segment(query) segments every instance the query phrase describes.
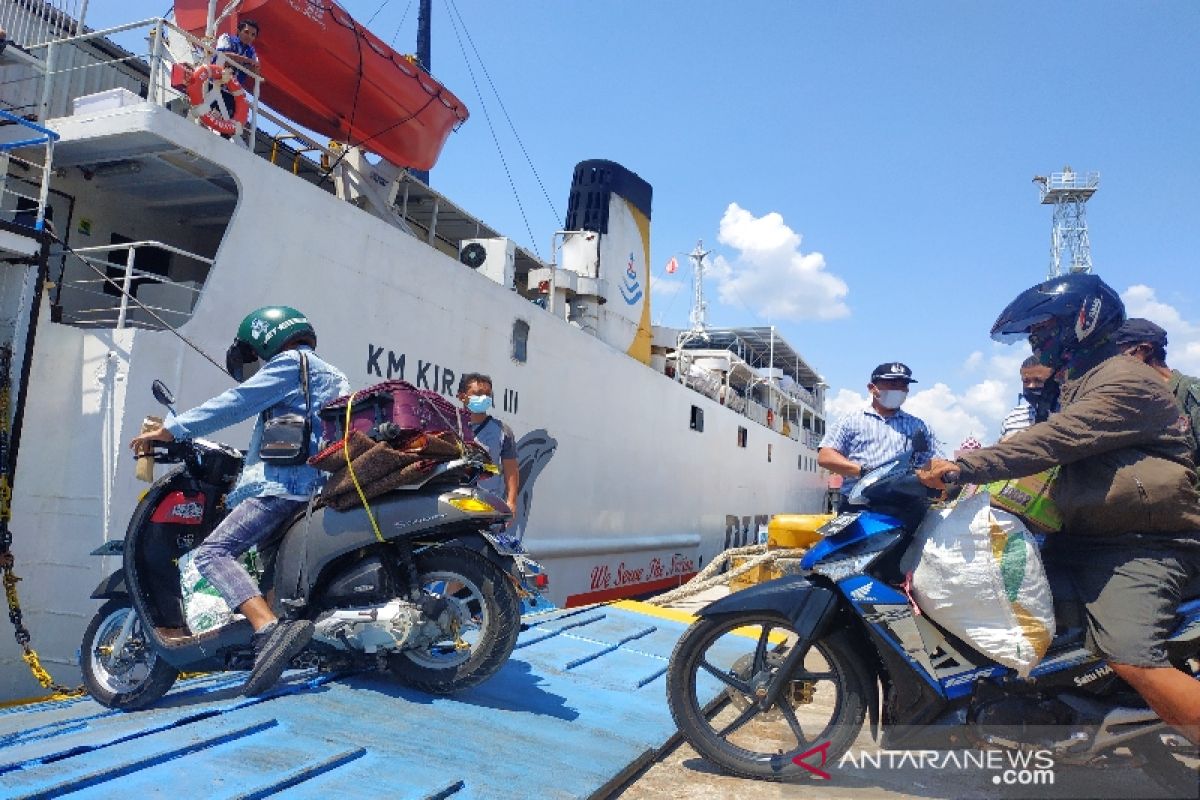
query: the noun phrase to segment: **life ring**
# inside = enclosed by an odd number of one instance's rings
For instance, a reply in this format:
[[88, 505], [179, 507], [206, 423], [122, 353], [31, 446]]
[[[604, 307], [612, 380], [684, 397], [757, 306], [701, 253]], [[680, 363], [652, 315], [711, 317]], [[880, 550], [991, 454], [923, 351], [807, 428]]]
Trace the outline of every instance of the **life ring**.
[[232, 136], [240, 133], [249, 116], [249, 103], [240, 84], [230, 71], [228, 78], [225, 77], [225, 68], [217, 64], [205, 64], [197, 67], [190, 76], [187, 87], [189, 101], [194, 111], [205, 108], [206, 101], [211, 104], [212, 98], [207, 97], [206, 85], [210, 81], [221, 85], [222, 90], [231, 94], [234, 98], [234, 109], [230, 118], [208, 107], [198, 118], [199, 122], [206, 127], [224, 136]]

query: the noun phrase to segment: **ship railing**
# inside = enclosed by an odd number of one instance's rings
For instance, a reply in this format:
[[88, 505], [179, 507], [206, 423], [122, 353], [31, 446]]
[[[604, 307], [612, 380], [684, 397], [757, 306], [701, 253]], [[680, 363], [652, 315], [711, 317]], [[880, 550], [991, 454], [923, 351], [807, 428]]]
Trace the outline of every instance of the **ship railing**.
[[[61, 322], [84, 327], [126, 328], [133, 327], [160, 330], [167, 326], [177, 327], [188, 320], [201, 290], [202, 282], [172, 280], [160, 274], [137, 268], [136, 260], [139, 250], [152, 247], [210, 267], [215, 262], [211, 259], [159, 241], [148, 240], [72, 249], [63, 264], [55, 305], [63, 309]], [[76, 259], [84, 265], [78, 272], [84, 276], [66, 280], [69, 259]], [[124, 262], [110, 260], [113, 252], [124, 253]], [[119, 291], [119, 297], [103, 290], [107, 287]]]
[[[40, 97], [33, 99], [41, 119], [72, 114], [71, 102], [77, 98], [107, 88], [124, 88], [143, 93], [146, 101], [179, 112], [191, 107], [186, 93], [172, 85], [173, 66], [206, 63], [215, 58], [224, 64], [224, 55], [216, 52], [212, 41], [200, 39], [166, 19], [151, 18], [57, 39], [28, 49], [45, 50], [44, 77]], [[264, 79], [252, 69], [236, 64], [236, 69], [249, 75], [251, 85], [244, 87], [250, 97], [250, 111], [246, 125], [246, 142], [234, 137], [233, 144], [241, 145], [298, 175], [303, 164], [313, 166], [317, 177], [307, 171], [301, 176], [320, 187], [334, 168], [360, 186], [373, 186], [371, 179], [345, 158], [346, 152], [319, 143], [295, 123], [264, 108], [259, 102]], [[111, 37], [146, 29], [149, 49], [137, 55], [112, 44]], [[380, 208], [381, 216], [412, 234], [411, 226], [395, 208]], [[119, 76], [107, 75], [98, 78], [98, 72], [124, 67], [128, 71]], [[289, 164], [278, 156], [286, 150], [293, 154]], [[427, 238], [432, 241], [434, 233], [431, 229]], [[333, 192], [335, 180], [328, 185]]]
[[26, 48], [46, 43], [55, 38], [82, 32], [89, 0], [24, 0], [20, 2], [7, 2], [0, 6], [0, 26], [6, 30], [8, 39], [12, 42]]
[[[51, 98], [56, 96], [54, 90], [60, 82], [84, 84], [86, 80], [77, 76], [81, 71], [106, 67], [125, 62], [144, 62], [149, 73], [146, 85], [146, 101], [164, 107], [178, 100], [190, 106], [186, 93], [171, 86], [172, 67], [178, 64], [205, 64], [216, 58], [219, 63], [225, 63], [224, 56], [216, 51], [214, 43], [196, 37], [164, 18], [151, 18], [54, 40], [30, 47], [31, 51], [45, 47], [45, 77], [41, 105], [43, 121], [50, 115]], [[146, 53], [122, 55], [94, 59], [91, 63], [61, 63], [63, 52], [89, 42], [111, 39], [115, 35], [146, 28], [150, 47]], [[250, 111], [247, 122], [248, 146], [253, 152], [256, 142], [262, 77], [250, 68], [238, 65], [237, 69], [250, 77], [252, 86], [243, 88], [249, 96]], [[170, 47], [166, 36], [179, 36], [183, 45], [175, 48]]]
[[[787, 409], [799, 409], [801, 415], [811, 414], [815, 418], [817, 407], [814, 394], [798, 385], [784, 389], [761, 376], [735, 353], [726, 350], [694, 351], [680, 349], [666, 355], [666, 363], [675, 370], [674, 378], [686, 386], [717, 401], [749, 419], [790, 438], [814, 446], [810, 441], [812, 432], [800, 419], [791, 419]], [[709, 371], [693, 362], [714, 353], [733, 356], [728, 371]], [[767, 395], [775, 401], [770, 407], [753, 398], [757, 386], [765, 386]], [[709, 372], [713, 377], [709, 380], [697, 375], [694, 370]], [[736, 376], [746, 380], [740, 383], [732, 379]], [[769, 408], [772, 412], [768, 419]]]
[[[8, 194], [18, 199], [15, 204], [18, 209], [15, 221], [24, 222], [23, 217], [33, 216], [29, 221], [34, 231], [41, 232], [44, 228], [54, 144], [59, 138], [58, 134], [39, 125], [0, 109], [0, 118], [29, 130], [27, 135], [23, 133], [16, 140], [0, 143], [0, 205]], [[33, 193], [27, 194], [12, 187], [13, 180], [8, 176], [11, 162], [16, 162], [28, 171], [41, 174], [37, 180], [26, 179], [33, 187]], [[36, 147], [42, 145], [44, 156], [41, 164], [13, 155], [12, 150]], [[22, 199], [34, 207], [30, 209], [20, 209]]]

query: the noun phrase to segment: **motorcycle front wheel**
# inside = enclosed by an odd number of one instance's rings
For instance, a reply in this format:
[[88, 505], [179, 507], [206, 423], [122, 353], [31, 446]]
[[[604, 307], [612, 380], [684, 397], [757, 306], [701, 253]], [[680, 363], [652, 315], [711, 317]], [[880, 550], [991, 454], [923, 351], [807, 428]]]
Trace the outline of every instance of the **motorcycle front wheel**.
[[[726, 615], [697, 621], [683, 634], [672, 653], [667, 672], [667, 694], [671, 713], [683, 737], [702, 756], [733, 775], [760, 780], [781, 780], [822, 775], [850, 747], [860, 730], [865, 716], [868, 678], [855, 664], [855, 656], [848, 635], [837, 631], [813, 643], [790, 675], [779, 674], [784, 662], [798, 640], [793, 624], [782, 616], [756, 612]], [[784, 684], [770, 709], [761, 709], [756, 701], [756, 690], [783, 680]]]
[[456, 547], [440, 547], [418, 555], [415, 563], [424, 593], [446, 600], [453, 619], [452, 630], [428, 645], [402, 651], [389, 659], [389, 670], [401, 681], [420, 690], [435, 694], [449, 694], [480, 684], [501, 668], [514, 649], [520, 630], [520, 602], [512, 581], [498, 566], [473, 551]]
[[[172, 687], [178, 676], [178, 671], [159, 657], [146, 642], [141, 621], [132, 609], [128, 600], [114, 599], [106, 602], [93, 618], [85, 632], [81, 646], [81, 667], [84, 686], [96, 701], [109, 708], [128, 710], [143, 708], [161, 698]], [[121, 633], [127, 629], [127, 634], [121, 644]]]

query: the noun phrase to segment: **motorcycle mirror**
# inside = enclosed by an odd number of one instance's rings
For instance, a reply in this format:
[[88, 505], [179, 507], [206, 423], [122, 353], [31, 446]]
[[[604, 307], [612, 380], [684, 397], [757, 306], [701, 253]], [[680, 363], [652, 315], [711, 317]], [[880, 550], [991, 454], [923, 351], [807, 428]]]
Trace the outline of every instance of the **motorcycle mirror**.
[[175, 402], [173, 394], [167, 386], [160, 380], [155, 379], [152, 384], [152, 393], [155, 399], [162, 405], [174, 412], [173, 406]]

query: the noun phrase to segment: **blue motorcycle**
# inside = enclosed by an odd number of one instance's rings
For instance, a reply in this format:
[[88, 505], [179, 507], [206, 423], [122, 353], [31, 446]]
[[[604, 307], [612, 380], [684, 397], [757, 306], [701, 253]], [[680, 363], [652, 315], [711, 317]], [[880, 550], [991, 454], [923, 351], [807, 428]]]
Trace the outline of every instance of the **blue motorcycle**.
[[[967, 747], [1050, 752], [1056, 765], [1137, 765], [1175, 795], [1194, 797], [1198, 791], [1197, 748], [1167, 726], [1107, 664], [1084, 647], [1083, 610], [1066, 577], [1049, 570], [1058, 632], [1043, 660], [1025, 678], [984, 656], [913, 608], [903, 588], [901, 561], [931, 503], [931, 491], [919, 484], [907, 453], [867, 474], [852, 490], [846, 511], [820, 529], [823, 538], [804, 555], [798, 573], [760, 584], [707, 605], [676, 645], [667, 672], [668, 705], [683, 737], [702, 756], [737, 776], [778, 781], [810, 776], [836, 764], [855, 742], [869, 713], [872, 736], [884, 750]], [[1168, 652], [1177, 668], [1200, 678], [1200, 596], [1182, 602]]]

